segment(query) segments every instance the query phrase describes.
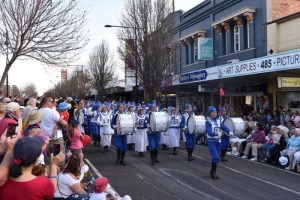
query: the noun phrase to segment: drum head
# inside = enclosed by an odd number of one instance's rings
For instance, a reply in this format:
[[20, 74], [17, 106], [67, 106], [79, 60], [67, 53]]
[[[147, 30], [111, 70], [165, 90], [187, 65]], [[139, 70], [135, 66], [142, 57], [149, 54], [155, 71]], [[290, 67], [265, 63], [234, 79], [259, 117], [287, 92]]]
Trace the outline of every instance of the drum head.
[[123, 135], [132, 134], [135, 132], [135, 121], [132, 115], [130, 114], [118, 114], [116, 121], [117, 123], [117, 134]]
[[165, 112], [151, 112], [150, 115], [150, 128], [151, 132], [166, 132], [168, 129], [168, 114]]
[[224, 122], [224, 125], [229, 128], [230, 131], [234, 133], [234, 135], [238, 136], [243, 133], [244, 133], [245, 129], [245, 123], [242, 118], [226, 118]]
[[205, 134], [206, 130], [205, 124], [206, 122], [205, 117], [201, 115], [193, 115], [188, 118], [187, 125], [188, 130], [190, 134]]

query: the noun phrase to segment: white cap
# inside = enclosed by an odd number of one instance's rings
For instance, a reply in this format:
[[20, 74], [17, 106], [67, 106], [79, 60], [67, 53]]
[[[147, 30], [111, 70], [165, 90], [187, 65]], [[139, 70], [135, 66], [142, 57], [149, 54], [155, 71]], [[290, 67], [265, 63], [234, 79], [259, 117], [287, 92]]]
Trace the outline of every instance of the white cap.
[[289, 162], [287, 157], [285, 156], [281, 156], [279, 159], [279, 161], [280, 165], [284, 166], [288, 164], [288, 162]]

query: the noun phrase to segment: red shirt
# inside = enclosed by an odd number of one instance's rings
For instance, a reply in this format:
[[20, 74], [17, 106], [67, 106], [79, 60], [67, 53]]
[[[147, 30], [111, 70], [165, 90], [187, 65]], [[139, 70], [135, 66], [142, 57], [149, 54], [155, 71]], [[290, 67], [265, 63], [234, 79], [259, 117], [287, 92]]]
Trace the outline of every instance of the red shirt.
[[61, 111], [63, 112], [59, 112], [60, 116], [61, 117], [66, 121], [70, 120], [69, 119], [69, 115], [68, 111]]
[[40, 176], [30, 181], [24, 182], [17, 182], [13, 180], [9, 179], [7, 181], [4, 186], [0, 187], [0, 199], [3, 200], [25, 200], [23, 199], [30, 200], [49, 200], [53, 199], [54, 193], [54, 187], [52, 183], [49, 179], [45, 177]]

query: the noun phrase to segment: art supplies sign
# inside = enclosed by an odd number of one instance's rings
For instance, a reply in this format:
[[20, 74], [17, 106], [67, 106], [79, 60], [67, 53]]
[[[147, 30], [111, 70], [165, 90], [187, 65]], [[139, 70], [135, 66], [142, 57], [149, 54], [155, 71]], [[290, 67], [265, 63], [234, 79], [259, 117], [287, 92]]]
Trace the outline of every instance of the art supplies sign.
[[289, 52], [275, 55], [273, 56], [268, 56], [250, 60], [240, 62], [235, 64], [231, 64], [220, 66], [219, 65], [218, 74], [219, 79], [240, 76], [249, 75], [261, 73], [265, 73], [275, 71], [286, 70], [291, 69], [300, 68], [300, 52], [299, 50], [297, 51]]

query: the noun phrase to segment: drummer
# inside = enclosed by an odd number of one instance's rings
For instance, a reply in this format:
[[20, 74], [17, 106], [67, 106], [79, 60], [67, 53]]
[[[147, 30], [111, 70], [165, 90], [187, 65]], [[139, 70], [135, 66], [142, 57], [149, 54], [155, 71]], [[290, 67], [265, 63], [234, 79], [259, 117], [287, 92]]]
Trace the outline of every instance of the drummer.
[[[153, 132], [152, 133], [151, 128], [148, 133], [148, 140], [150, 153], [151, 159], [151, 164], [154, 165], [155, 163], [159, 163], [159, 161], [157, 159], [161, 134], [160, 132]], [[150, 116], [152, 112], [157, 112], [157, 108], [155, 104], [149, 104], [149, 110], [150, 108], [149, 115]], [[150, 119], [150, 117], [148, 118]], [[150, 120], [149, 121], [150, 124]]]
[[177, 154], [176, 150], [178, 146], [179, 147], [180, 132], [180, 128], [181, 118], [179, 114], [178, 116], [177, 109], [174, 107], [171, 108], [171, 113], [169, 117], [169, 127], [168, 131], [169, 139], [169, 145], [172, 149], [173, 147], [173, 155], [177, 155]]
[[218, 179], [220, 178], [216, 175], [217, 163], [219, 162], [220, 156], [219, 158], [220, 148], [220, 138], [222, 134], [222, 130], [223, 131], [231, 135], [232, 134], [228, 128], [222, 123], [219, 122], [221, 121], [217, 119], [217, 112], [215, 107], [213, 106], [209, 106], [208, 109], [208, 117], [206, 121], [207, 141], [209, 151], [212, 158], [211, 165], [210, 175], [212, 179]]
[[[121, 135], [117, 134], [115, 136], [115, 144], [117, 152], [117, 157], [116, 164], [120, 164], [125, 166], [126, 165], [124, 161], [125, 154], [127, 149], [127, 135]], [[120, 103], [117, 108], [117, 111], [114, 116], [111, 123], [112, 128], [115, 130], [115, 134], [116, 133], [117, 125], [117, 119], [118, 115], [120, 115], [125, 114], [124, 110], [125, 110], [124, 104]]]
[[181, 126], [183, 128], [185, 141], [186, 145], [187, 153], [188, 157], [188, 161], [191, 161], [195, 159], [192, 156], [194, 148], [195, 142], [195, 135], [190, 133], [187, 127], [187, 122], [189, 117], [193, 115], [194, 115], [193, 110], [191, 104], [186, 104], [185, 107], [186, 112], [182, 115]]
[[[221, 150], [220, 159], [222, 162], [226, 162], [229, 161], [225, 158], [226, 154], [227, 151], [230, 143], [230, 135], [225, 132], [224, 131], [221, 137]], [[221, 124], [223, 124], [226, 119], [228, 118], [227, 114], [226, 109], [223, 105], [220, 110], [220, 114], [219, 119]]]

